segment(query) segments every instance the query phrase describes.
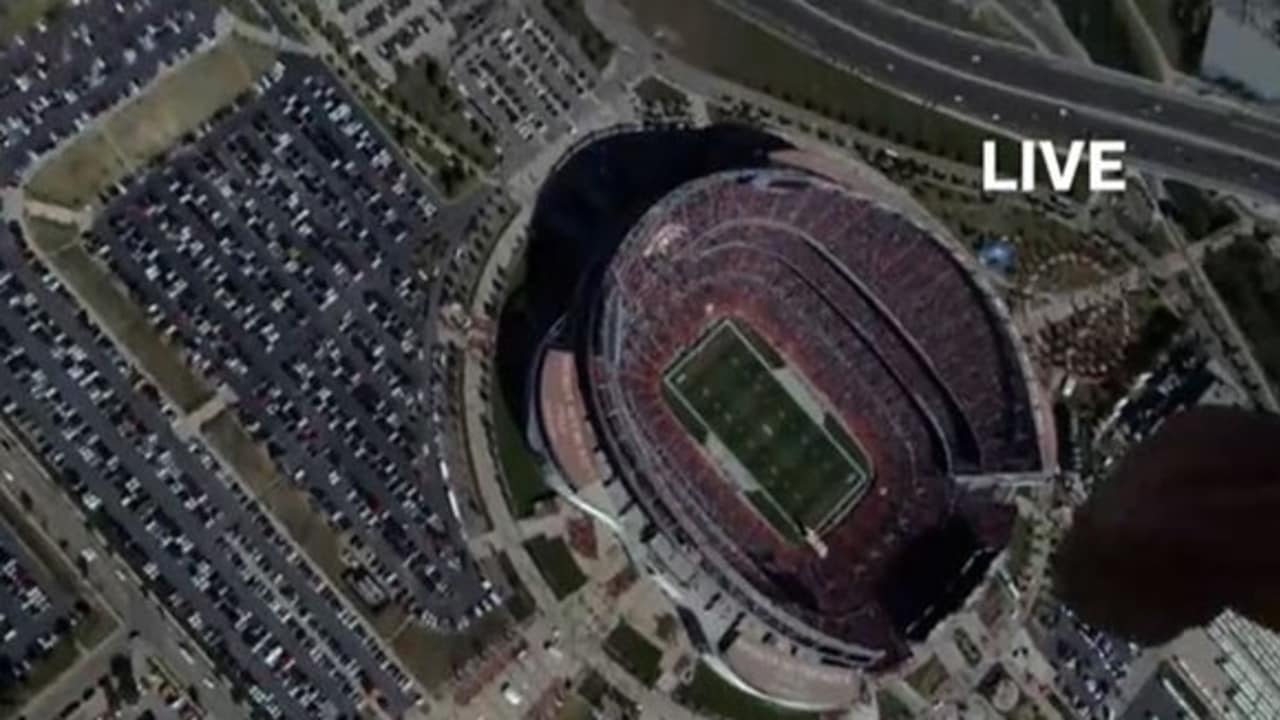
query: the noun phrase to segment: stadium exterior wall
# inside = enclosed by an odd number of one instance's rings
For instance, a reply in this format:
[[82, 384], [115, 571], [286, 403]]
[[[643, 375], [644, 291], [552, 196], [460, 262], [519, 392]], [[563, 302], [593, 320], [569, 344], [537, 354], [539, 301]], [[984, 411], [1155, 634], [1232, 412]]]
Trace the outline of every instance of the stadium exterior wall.
[[[645, 481], [644, 476], [653, 472], [636, 448], [626, 452], [621, 436], [644, 436], [636, 427], [618, 428], [618, 423], [626, 424], [626, 398], [614, 388], [599, 387], [589, 379], [590, 367], [585, 361], [578, 366], [585, 412], [597, 426], [597, 439], [614, 472], [601, 479], [608, 486], [618, 482], [646, 519], [677, 548], [690, 544], [698, 546], [689, 562], [715, 579], [715, 583], [746, 613], [793, 641], [842, 666], [864, 667], [876, 664], [884, 652], [827, 636], [802, 619], [778, 607], [735, 571], [717, 547], [730, 541], [727, 537], [681, 537], [702, 532], [710, 525], [687, 515], [685, 505], [669, 495], [664, 483]], [[1013, 329], [1009, 311], [947, 229], [904, 192], [872, 170], [810, 150], [775, 154], [773, 159], [782, 165], [815, 173], [907, 220], [937, 240], [968, 275], [999, 322], [1011, 331], [1004, 333], [1021, 376], [1039, 439], [1041, 471], [1046, 474], [1057, 466], [1052, 453], [1052, 414], [1041, 411], [1046, 405], [1023, 341]], [[638, 568], [648, 571], [673, 602], [696, 616], [698, 604], [686, 592], [676, 574], [668, 571], [665, 561], [632, 531], [617, 509], [586, 500], [565, 480], [542, 420], [542, 398], [533, 381], [529, 410], [531, 442], [549, 460], [548, 484], [574, 506], [598, 520], [616, 535]], [[624, 309], [615, 296], [603, 302], [599, 296], [590, 298], [583, 327], [590, 345], [607, 353], [614, 342], [620, 342], [615, 325]], [[766, 693], [744, 680], [718, 654], [712, 641], [706, 654], [709, 666], [732, 685], [763, 699], [794, 710], [817, 711], [832, 710], [834, 706]], [[700, 181], [694, 180], [651, 206], [632, 228], [622, 246], [632, 242], [635, 230], [663, 213]], [[539, 376], [547, 347], [562, 326], [558, 323], [541, 345], [532, 373]], [[635, 464], [624, 460], [625, 455], [635, 455]], [[615, 408], [612, 417], [605, 412], [605, 405]]]

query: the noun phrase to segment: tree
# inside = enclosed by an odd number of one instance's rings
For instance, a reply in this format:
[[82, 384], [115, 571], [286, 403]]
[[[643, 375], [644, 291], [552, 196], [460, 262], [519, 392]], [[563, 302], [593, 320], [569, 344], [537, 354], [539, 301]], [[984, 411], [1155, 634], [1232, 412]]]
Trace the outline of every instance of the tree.
[[132, 662], [128, 656], [123, 654], [114, 654], [110, 661], [111, 674], [115, 677], [120, 695], [125, 704], [131, 705], [137, 703], [140, 698], [140, 693], [133, 673]]
[[678, 622], [674, 615], [669, 613], [665, 613], [656, 617], [656, 633], [659, 639], [665, 644], [669, 644], [674, 640], [678, 626]]

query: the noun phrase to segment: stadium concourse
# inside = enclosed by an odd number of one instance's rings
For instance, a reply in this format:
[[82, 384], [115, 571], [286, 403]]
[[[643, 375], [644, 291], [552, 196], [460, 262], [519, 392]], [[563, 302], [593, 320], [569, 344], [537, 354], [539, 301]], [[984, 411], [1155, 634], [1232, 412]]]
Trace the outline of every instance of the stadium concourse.
[[[1051, 434], [1025, 356], [999, 302], [979, 285], [932, 220], [868, 170], [831, 171], [831, 162], [791, 150], [770, 153], [757, 167], [722, 169], [682, 183], [641, 215], [577, 296], [573, 337], [545, 341], [534, 369], [542, 379], [534, 395], [540, 448], [554, 461], [557, 488], [622, 530], [629, 548], [675, 600], [690, 635], [716, 668], [761, 694], [800, 707], [831, 707], [855, 702], [857, 671], [891, 667], [968, 596], [1008, 537], [1013, 511], [958, 478], [1035, 475], [1055, 462], [1045, 448]], [[707, 357], [727, 325], [744, 344]], [[783, 659], [809, 668], [789, 678], [771, 669]], [[607, 502], [585, 501], [592, 471]], [[738, 396], [714, 374], [743, 379]]]

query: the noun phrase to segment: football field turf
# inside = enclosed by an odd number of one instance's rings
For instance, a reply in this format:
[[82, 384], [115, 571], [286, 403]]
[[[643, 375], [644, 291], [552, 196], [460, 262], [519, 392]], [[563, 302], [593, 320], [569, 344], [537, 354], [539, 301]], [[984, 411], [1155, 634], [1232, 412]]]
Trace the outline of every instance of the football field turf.
[[[675, 413], [701, 439], [711, 432], [789, 519], [807, 528], [821, 529], [823, 522], [853, 494], [861, 493], [867, 482], [866, 462], [849, 451], [858, 445], [846, 436], [835, 441], [829, 432], [845, 433], [837, 422], [816, 420], [772, 373], [764, 357], [752, 346], [745, 332], [732, 321], [722, 321], [670, 367], [665, 376], [667, 400], [675, 405]], [[780, 528], [786, 536], [795, 536], [794, 528]], [[778, 518], [763, 513], [776, 527]]]

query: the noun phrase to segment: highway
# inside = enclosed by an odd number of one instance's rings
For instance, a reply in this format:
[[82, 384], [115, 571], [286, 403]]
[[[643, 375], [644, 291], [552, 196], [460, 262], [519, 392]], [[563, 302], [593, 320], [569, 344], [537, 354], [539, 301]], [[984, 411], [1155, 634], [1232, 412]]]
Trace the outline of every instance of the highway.
[[1280, 199], [1280, 124], [1111, 71], [1064, 61], [938, 26], [868, 0], [719, 0], [726, 7], [875, 82], [935, 106], [1025, 137], [1064, 139], [1090, 137], [1126, 140], [1130, 161], [1167, 174], [1263, 198]]

